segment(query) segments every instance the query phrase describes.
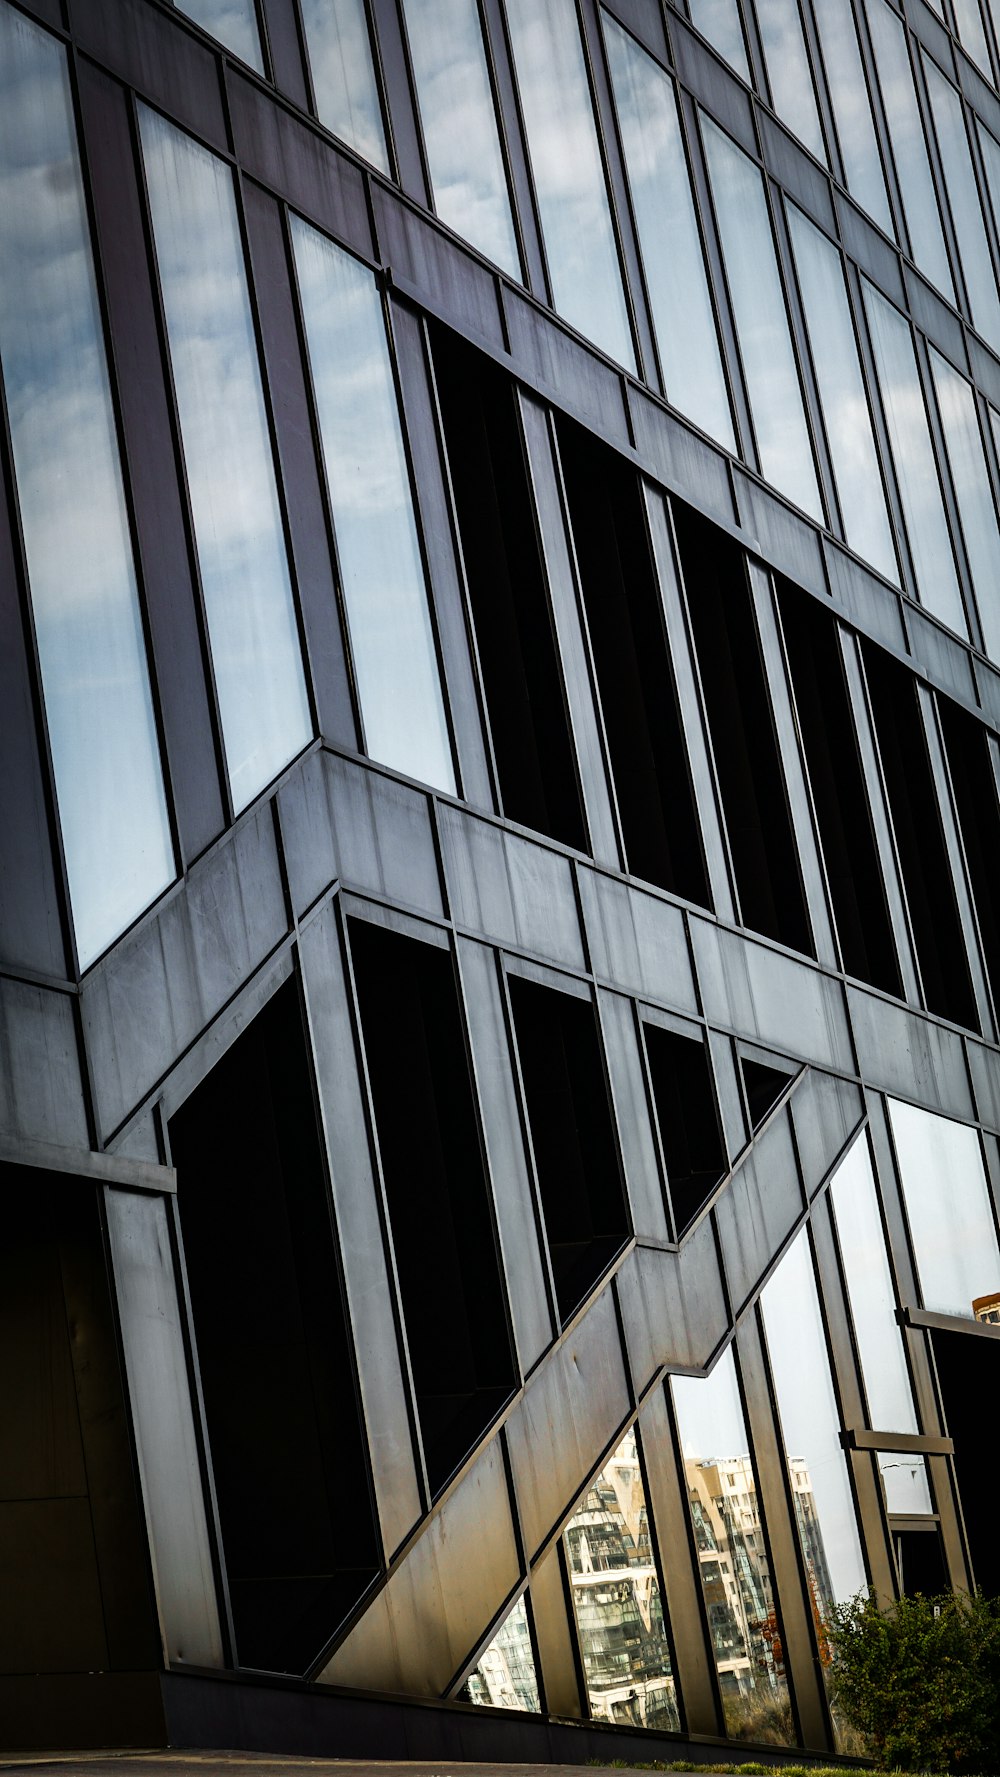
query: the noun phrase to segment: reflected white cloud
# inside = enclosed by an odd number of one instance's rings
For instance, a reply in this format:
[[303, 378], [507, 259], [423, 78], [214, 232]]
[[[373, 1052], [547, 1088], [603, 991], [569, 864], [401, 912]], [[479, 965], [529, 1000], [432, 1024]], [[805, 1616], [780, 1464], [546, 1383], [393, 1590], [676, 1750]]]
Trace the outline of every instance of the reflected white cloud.
[[152, 111], [140, 107], [140, 129], [204, 599], [234, 806], [242, 809], [309, 739], [312, 731], [230, 169]]
[[815, 13], [848, 186], [852, 194], [890, 236], [894, 232], [873, 118], [850, 0], [822, 0]]
[[895, 1319], [896, 1305], [867, 1138], [862, 1135], [839, 1166], [830, 1193], [836, 1221], [869, 1410], [869, 1425], [875, 1430], [915, 1433], [919, 1431], [900, 1330]]
[[924, 1307], [972, 1319], [974, 1301], [1000, 1289], [1000, 1250], [977, 1130], [911, 1105], [889, 1099], [889, 1115]]
[[974, 324], [995, 349], [1000, 349], [1000, 302], [970, 150], [960, 96], [930, 58], [924, 55], [923, 62], [958, 246]]
[[747, 84], [751, 83], [737, 0], [690, 0], [690, 15], [695, 26], [735, 70]]
[[384, 172], [390, 171], [364, 0], [300, 0], [318, 118], [331, 132]]
[[78, 952], [83, 965], [93, 960], [173, 878], [174, 866], [116, 436], [64, 53], [60, 45], [4, 3], [0, 3], [0, 352], [47, 720]]
[[380, 300], [372, 273], [299, 219], [293, 217], [292, 234], [351, 642], [367, 748], [372, 757], [451, 793], [455, 782], [408, 474]]
[[795, 136], [807, 145], [819, 160], [825, 162], [827, 158], [797, 0], [756, 0], [756, 10], [763, 46], [768, 79], [776, 112]]
[[930, 361], [970, 569], [983, 631], [985, 650], [1000, 663], [1000, 532], [979, 425], [973, 388], [931, 346]]
[[869, 0], [867, 12], [884, 106], [888, 120], [913, 257], [925, 274], [953, 301], [954, 289], [943, 234], [941, 220], [907, 46], [905, 26], [886, 0]]
[[255, 14], [253, 0], [173, 0], [179, 9], [259, 73], [263, 72], [260, 38]]
[[436, 210], [444, 221], [517, 279], [521, 275], [508, 189], [476, 0], [405, 0], [404, 8]]
[[630, 370], [635, 366], [627, 309], [574, 0], [508, 0], [507, 14], [555, 307], [578, 329]]

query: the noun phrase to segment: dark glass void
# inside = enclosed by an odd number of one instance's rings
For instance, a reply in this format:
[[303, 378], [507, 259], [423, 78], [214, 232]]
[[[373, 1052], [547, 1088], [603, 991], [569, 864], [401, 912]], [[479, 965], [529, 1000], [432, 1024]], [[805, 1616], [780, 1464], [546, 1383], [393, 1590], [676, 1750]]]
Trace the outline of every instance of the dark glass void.
[[995, 1005], [1000, 1006], [1000, 880], [996, 865], [1000, 854], [1000, 792], [994, 770], [987, 733], [982, 724], [942, 696], [938, 702], [947, 757], [978, 922], [982, 947]]
[[645, 522], [641, 485], [635, 469], [572, 422], [559, 420], [559, 439], [572, 527], [628, 865], [632, 873], [708, 908], [711, 904], [661, 602]]
[[994, 1490], [986, 1480], [986, 1467], [995, 1434], [991, 1407], [984, 1418], [984, 1403], [995, 1403], [1000, 1372], [1000, 1348], [996, 1341], [969, 1333], [934, 1330], [931, 1337], [946, 1434], [953, 1439], [955, 1471], [974, 1583], [988, 1597], [1000, 1594], [1000, 1543], [997, 1539]]
[[800, 732], [802, 737], [844, 968], [846, 972], [899, 997], [903, 991], [841, 657], [836, 623], [813, 598], [786, 584], [779, 585], [779, 602]]
[[678, 541], [743, 924], [810, 956], [813, 951], [760, 649], [742, 552], [734, 542], [701, 517], [675, 501], [674, 510]]
[[727, 1163], [720, 1132], [707, 1054], [704, 1043], [647, 1023], [643, 1028], [664, 1159], [675, 1233], [680, 1236], [698, 1213], [726, 1171]]
[[509, 818], [581, 850], [588, 850], [564, 696], [513, 384], [508, 377], [447, 331], [435, 329], [433, 355], [441, 413], [476, 635], [502, 809]]
[[926, 1529], [903, 1530], [892, 1527], [890, 1531], [900, 1593], [912, 1596], [918, 1593], [931, 1597], [949, 1590], [948, 1582], [940, 1536], [935, 1525], [928, 1525]]
[[764, 1120], [774, 1105], [790, 1084], [791, 1073], [742, 1056], [740, 1062], [743, 1077], [751, 1128], [756, 1129]]
[[973, 1029], [979, 1029], [975, 1002], [939, 814], [937, 798], [917, 701], [917, 687], [912, 673], [866, 642], [863, 649], [875, 726], [926, 1006], [931, 1012]]
[[487, 1179], [484, 1170], [451, 958], [447, 951], [358, 920], [352, 920], [350, 938], [372, 1098], [424, 1454], [431, 1491], [438, 1493], [478, 1441], [511, 1393], [515, 1376]]
[[[320, 1157], [310, 1073], [295, 982], [281, 988], [170, 1122], [170, 1141], [178, 1176], [178, 1198], [238, 1665], [299, 1674], [305, 1672], [368, 1586], [379, 1564], [377, 1535], [324, 1169]], [[350, 1476], [351, 1535], [344, 1535], [344, 1486]]]
[[592, 1003], [514, 976], [509, 981], [517, 1045], [559, 1313], [564, 1322], [574, 1312], [628, 1237], [630, 1232]]

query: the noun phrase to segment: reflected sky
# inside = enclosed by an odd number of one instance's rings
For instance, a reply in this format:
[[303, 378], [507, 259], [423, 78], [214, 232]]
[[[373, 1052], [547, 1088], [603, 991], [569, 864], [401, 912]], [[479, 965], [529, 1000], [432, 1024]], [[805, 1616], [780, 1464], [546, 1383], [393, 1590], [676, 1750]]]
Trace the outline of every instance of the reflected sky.
[[933, 1510], [925, 1459], [919, 1454], [894, 1452], [879, 1452], [877, 1462], [885, 1494], [886, 1508], [889, 1513], [908, 1516], [931, 1514]]
[[786, 201], [786, 211], [815, 370], [847, 542], [889, 579], [898, 584], [898, 573], [875, 442], [839, 252], [796, 207]]
[[752, 161], [703, 112], [702, 127], [731, 297], [763, 475], [820, 523], [824, 521], [813, 460], [761, 174]]
[[954, 0], [955, 13], [960, 41], [967, 52], [985, 74], [992, 83], [993, 76], [982, 17], [979, 8], [979, 0]]
[[390, 170], [364, 0], [300, 0], [317, 114], [327, 129], [384, 172]]
[[451, 794], [455, 780], [381, 302], [373, 273], [296, 217], [292, 219], [292, 236], [354, 662], [367, 750], [373, 757]]
[[636, 369], [621, 272], [574, 0], [507, 0], [508, 22], [555, 307], [575, 327], [626, 368]]
[[259, 73], [263, 71], [259, 32], [252, 0], [174, 0], [177, 9], [189, 17]]
[[1000, 348], [1000, 303], [959, 95], [929, 57], [924, 54], [923, 61], [931, 102], [934, 125], [942, 160], [946, 184], [974, 325], [995, 348]]
[[729, 1345], [707, 1378], [676, 1376], [670, 1379], [684, 1460], [714, 1462], [728, 1457], [747, 1456], [749, 1448], [737, 1379], [733, 1350]]
[[693, 24], [747, 84], [751, 84], [749, 68], [737, 0], [689, 0], [690, 14]]
[[234, 806], [242, 809], [309, 739], [312, 732], [230, 169], [154, 112], [140, 105], [140, 127], [166, 322], [217, 692]]
[[517, 280], [521, 275], [509, 194], [476, 0], [404, 0], [407, 30], [436, 211], [446, 223]]
[[602, 17], [627, 170], [667, 398], [728, 449], [736, 452], [732, 419], [686, 163], [673, 83], [663, 70], [606, 11]]
[[174, 877], [174, 868], [113, 414], [64, 53], [54, 40], [0, 0], [0, 350], [38, 649], [78, 951], [83, 965], [93, 960]]
[[1000, 663], [1000, 534], [972, 386], [930, 346], [930, 361], [957, 502], [984, 635], [985, 651]]
[[896, 1305], [868, 1144], [864, 1136], [858, 1139], [838, 1169], [830, 1189], [869, 1410], [869, 1425], [875, 1430], [915, 1433], [919, 1431], [900, 1330], [895, 1319]]
[[913, 258], [927, 277], [953, 301], [954, 290], [927, 149], [906, 42], [905, 26], [886, 0], [869, 0], [867, 11], [881, 91], [889, 126]]
[[[791, 1472], [797, 1459], [804, 1463], [816, 1510], [833, 1597], [838, 1603], [852, 1596], [867, 1583], [845, 1455], [840, 1442], [840, 1427], [806, 1228], [802, 1229], [761, 1294], [761, 1305], [786, 1454]], [[821, 1610], [825, 1599], [817, 1562], [817, 1601]], [[801, 1514], [797, 1520], [808, 1564], [810, 1557]]]
[[854, 197], [891, 237], [894, 233], [871, 107], [850, 0], [824, 0], [814, 9], [848, 187]]
[[827, 158], [797, 0], [756, 0], [756, 9], [769, 81], [775, 110], [794, 135], [807, 145], [818, 159], [825, 163]]
[[936, 456], [932, 445], [909, 322], [864, 278], [862, 287], [883, 404], [920, 601], [960, 635], [969, 634], [945, 512]]
[[977, 1130], [891, 1098], [887, 1103], [924, 1307], [929, 1309], [971, 1318], [973, 1300], [1000, 1290], [1000, 1251]]

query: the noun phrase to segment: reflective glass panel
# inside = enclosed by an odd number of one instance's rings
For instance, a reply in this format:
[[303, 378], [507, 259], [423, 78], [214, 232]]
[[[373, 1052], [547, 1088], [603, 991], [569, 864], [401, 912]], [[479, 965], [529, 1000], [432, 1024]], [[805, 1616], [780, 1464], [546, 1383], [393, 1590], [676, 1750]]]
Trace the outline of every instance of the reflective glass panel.
[[859, 203], [890, 236], [894, 232], [868, 90], [850, 0], [823, 0], [814, 8], [848, 188]]
[[602, 13], [611, 75], [667, 398], [727, 448], [736, 451], [731, 414], [682, 139], [674, 85], [666, 73], [608, 13]]
[[978, 1134], [973, 1128], [890, 1098], [888, 1108], [923, 1303], [927, 1309], [975, 1319], [975, 1303], [1000, 1291], [1000, 1250]]
[[628, 369], [636, 368], [628, 314], [574, 0], [507, 0], [508, 21], [555, 308], [575, 327]]
[[955, 12], [960, 41], [967, 52], [989, 79], [993, 78], [983, 21], [977, 0], [954, 0]]
[[92, 961], [174, 877], [174, 868], [110, 389], [65, 56], [60, 44], [5, 4], [0, 4], [0, 354], [42, 683], [78, 954], [83, 966]]
[[983, 631], [985, 651], [1000, 662], [1000, 534], [972, 386], [930, 347], [930, 360], [952, 477]]
[[481, 1656], [460, 1694], [462, 1700], [481, 1705], [535, 1711], [541, 1709], [525, 1599], [522, 1594]]
[[177, 9], [192, 19], [222, 44], [259, 73], [264, 73], [258, 25], [253, 0], [174, 0]]
[[723, 131], [702, 114], [702, 127], [729, 286], [763, 475], [821, 523], [823, 516], [764, 189], [760, 171]]
[[891, 1515], [932, 1515], [933, 1509], [925, 1460], [920, 1454], [893, 1452], [879, 1452], [877, 1460], [887, 1510]]
[[634, 1430], [628, 1433], [597, 1476], [567, 1526], [564, 1543], [591, 1717], [596, 1720], [674, 1731], [679, 1727], [677, 1700]]
[[292, 219], [292, 235], [357, 684], [368, 753], [381, 761], [452, 794], [455, 781], [409, 479], [382, 308], [373, 273], [296, 217]]
[[872, 1429], [910, 1433], [919, 1432], [900, 1329], [895, 1320], [896, 1305], [867, 1138], [859, 1137], [838, 1169], [829, 1192], [833, 1206]]
[[761, 1304], [798, 1528], [813, 1606], [821, 1624], [832, 1603], [847, 1600], [867, 1583], [831, 1375], [807, 1232], [802, 1229], [762, 1292]]
[[384, 129], [364, 0], [300, 0], [317, 116], [332, 133], [385, 173], [389, 170]]
[[974, 324], [995, 349], [1000, 345], [1000, 306], [980, 200], [974, 174], [960, 96], [928, 56], [923, 60], [950, 205]]
[[516, 279], [521, 275], [505, 172], [479, 14], [475, 0], [404, 0], [408, 37], [436, 211], [445, 222]]
[[756, 10], [774, 109], [793, 134], [810, 149], [819, 160], [825, 162], [827, 157], [820, 122], [812, 76], [797, 0], [756, 0]]
[[794, 205], [785, 204], [816, 376], [847, 542], [888, 578], [899, 582], [879, 463], [840, 256], [836, 248]]
[[684, 1469], [685, 1484], [728, 1736], [787, 1745], [795, 1741], [782, 1649], [781, 1630], [774, 1599], [763, 1526], [732, 1350], [728, 1347], [708, 1378], [675, 1377], [671, 1381]]
[[967, 635], [967, 625], [962, 601], [911, 333], [906, 319], [872, 286], [862, 279], [863, 294], [888, 432], [921, 602], [954, 630]]
[[886, 0], [868, 0], [867, 14], [913, 258], [924, 274], [954, 301], [954, 289], [942, 228], [941, 219], [907, 46], [905, 26]]
[[751, 84], [749, 67], [737, 0], [689, 0], [690, 15], [694, 25], [747, 84]]
[[140, 128], [165, 316], [217, 693], [234, 806], [241, 810], [310, 738], [312, 731], [230, 168], [155, 113], [140, 106]]

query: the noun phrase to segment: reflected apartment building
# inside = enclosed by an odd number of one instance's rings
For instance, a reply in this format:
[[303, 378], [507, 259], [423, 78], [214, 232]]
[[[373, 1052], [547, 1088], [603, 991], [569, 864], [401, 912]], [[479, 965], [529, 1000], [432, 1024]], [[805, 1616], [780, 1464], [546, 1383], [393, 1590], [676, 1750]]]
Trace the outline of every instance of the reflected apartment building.
[[857, 1593], [1000, 1587], [993, 1501], [979, 1481], [1000, 1336], [1000, 14], [982, 0], [0, 0], [0, 729], [0, 1165], [0, 1734], [8, 1747], [186, 1744], [439, 1759], [690, 1760], [729, 1744], [858, 1751], [827, 1697], [829, 1610]]

